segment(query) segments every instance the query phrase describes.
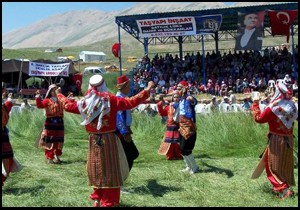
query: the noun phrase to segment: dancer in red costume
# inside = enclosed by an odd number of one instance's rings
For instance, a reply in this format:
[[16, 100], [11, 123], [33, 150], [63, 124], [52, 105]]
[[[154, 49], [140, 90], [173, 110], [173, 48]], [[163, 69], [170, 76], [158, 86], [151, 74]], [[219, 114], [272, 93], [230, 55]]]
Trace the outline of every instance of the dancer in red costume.
[[269, 127], [268, 140], [269, 138], [268, 144], [262, 155], [260, 162], [252, 176], [253, 179], [257, 178], [260, 176], [264, 169], [266, 169], [267, 177], [269, 181], [273, 186], [273, 190], [277, 197], [282, 200], [293, 195], [293, 190], [289, 187], [295, 186], [293, 149], [294, 145], [293, 133], [294, 121], [298, 119], [298, 110], [295, 104], [292, 100], [293, 92], [290, 81], [291, 81], [287, 74], [283, 80], [277, 80], [275, 94], [268, 105], [263, 112], [260, 111], [259, 104], [259, 98], [253, 98], [254, 102], [251, 107], [254, 119], [257, 123], [268, 123]]
[[46, 159], [47, 163], [52, 164], [57, 164], [61, 163], [60, 156], [62, 155], [62, 151], [64, 144], [64, 123], [63, 119], [64, 115], [63, 110], [63, 105], [62, 101], [58, 99], [56, 91], [59, 87], [55, 84], [49, 85], [49, 87], [44, 99], [41, 98], [39, 91], [38, 90], [35, 97], [36, 99], [36, 104], [37, 108], [41, 109], [45, 109], [46, 119], [44, 123], [44, 128], [41, 135], [39, 146], [44, 149]]
[[[3, 103], [2, 104], [2, 141], [1, 139], [2, 145], [2, 185], [3, 187], [5, 181], [11, 172], [19, 172], [22, 168], [22, 167], [19, 163], [14, 157], [14, 153], [9, 138], [9, 131], [7, 127], [6, 127], [8, 123], [9, 119], [9, 114], [12, 108], [14, 103], [14, 99], [12, 99], [12, 93], [9, 93], [7, 100]], [[4, 100], [3, 96], [1, 100]]]
[[166, 159], [169, 160], [179, 160], [183, 159], [180, 149], [179, 142], [179, 135], [180, 135], [178, 130], [179, 128], [179, 108], [177, 108], [177, 113], [176, 110], [173, 106], [174, 103], [179, 103], [180, 97], [178, 91], [174, 91], [172, 95], [172, 102], [164, 107], [164, 102], [165, 102], [163, 98], [157, 103], [157, 107], [159, 115], [163, 117], [163, 116], [167, 116], [168, 118], [166, 125], [166, 131], [158, 151], [158, 154], [162, 155], [166, 155]]
[[76, 114], [81, 114], [83, 118], [83, 122], [80, 124], [85, 126], [86, 130], [89, 134], [88, 145], [87, 170], [90, 185], [93, 186], [94, 192], [89, 196], [94, 202], [94, 207], [112, 207], [119, 206], [120, 202], [120, 188], [124, 183], [129, 174], [129, 169], [125, 153], [120, 140], [116, 133], [116, 120], [118, 111], [131, 109], [143, 102], [149, 97], [150, 89], [155, 85], [151, 80], [145, 89], [136, 95], [130, 98], [121, 98], [109, 93], [102, 75], [95, 75], [90, 78], [88, 90], [84, 98], [78, 101], [73, 101], [68, 99], [61, 94], [57, 95], [65, 101], [65, 110]]

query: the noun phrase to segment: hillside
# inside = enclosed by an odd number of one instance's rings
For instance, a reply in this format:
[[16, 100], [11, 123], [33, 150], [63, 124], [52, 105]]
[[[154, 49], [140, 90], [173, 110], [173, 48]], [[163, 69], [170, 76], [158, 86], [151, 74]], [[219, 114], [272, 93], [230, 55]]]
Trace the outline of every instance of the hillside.
[[[11, 49], [46, 47], [66, 47], [90, 45], [105, 40], [110, 39], [117, 41], [118, 30], [115, 21], [115, 16], [119, 16], [163, 12], [200, 10], [225, 7], [224, 2], [212, 2], [178, 3], [167, 2], [159, 3], [148, 2], [144, 3], [138, 3], [133, 7], [123, 10], [118, 11], [106, 12], [99, 10], [83, 10], [71, 11], [54, 15], [27, 26], [26, 27], [2, 34], [2, 48]], [[248, 3], [243, 3], [239, 2], [232, 6], [240, 6], [254, 4], [254, 2]], [[126, 41], [130, 39], [134, 40], [130, 35], [123, 37]], [[258, 4], [270, 4], [270, 2], [261, 2]], [[122, 37], [126, 32], [121, 30]]]

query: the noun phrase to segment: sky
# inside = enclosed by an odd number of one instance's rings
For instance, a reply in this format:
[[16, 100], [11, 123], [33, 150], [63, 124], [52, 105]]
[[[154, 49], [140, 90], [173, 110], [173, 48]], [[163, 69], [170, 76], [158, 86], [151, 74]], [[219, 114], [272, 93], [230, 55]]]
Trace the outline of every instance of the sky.
[[[69, 11], [76, 10], [92, 10], [113, 11], [125, 9], [129, 8], [138, 3], [139, 2], [2, 2], [2, 33], [10, 32], [10, 31], [18, 29], [37, 22], [41, 20], [57, 14], [62, 13]], [[225, 4], [230, 5], [235, 2], [225, 2]], [[181, 3], [179, 2], [173, 2], [176, 3]], [[189, 3], [187, 2], [181, 2], [184, 3]]]

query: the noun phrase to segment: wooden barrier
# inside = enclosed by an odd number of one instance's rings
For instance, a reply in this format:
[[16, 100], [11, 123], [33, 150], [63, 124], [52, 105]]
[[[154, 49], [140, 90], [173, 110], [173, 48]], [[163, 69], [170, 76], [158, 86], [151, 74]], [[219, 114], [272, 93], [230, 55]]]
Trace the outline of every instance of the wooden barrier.
[[[20, 93], [22, 96], [22, 97], [27, 96], [33, 97], [34, 99], [35, 94], [38, 89], [22, 89], [21, 88]], [[44, 96], [47, 92], [47, 89], [40, 89], [40, 94]]]

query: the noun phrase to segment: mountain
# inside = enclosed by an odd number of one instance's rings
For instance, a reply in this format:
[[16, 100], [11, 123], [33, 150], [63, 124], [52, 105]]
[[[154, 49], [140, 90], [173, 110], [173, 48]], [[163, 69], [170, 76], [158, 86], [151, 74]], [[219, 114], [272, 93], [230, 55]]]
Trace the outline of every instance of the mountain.
[[[20, 29], [2, 34], [2, 44], [3, 48], [17, 49], [24, 48], [49, 47], [65, 47], [89, 45], [106, 39], [115, 38], [117, 41], [118, 32], [118, 28], [115, 22], [115, 16], [153, 13], [192, 10], [198, 10], [216, 8], [227, 7], [223, 2], [206, 2], [184, 3], [167, 2], [159, 3], [154, 2], [150, 3], [144, 2], [146, 3], [138, 3], [134, 6], [130, 8], [118, 11], [106, 12], [98, 10], [76, 10], [54, 15]], [[121, 36], [127, 38], [133, 38], [122, 29], [121, 30]], [[249, 5], [250, 3], [245, 3], [239, 2], [232, 6], [237, 6]], [[258, 4], [271, 4], [268, 2], [261, 2]]]

